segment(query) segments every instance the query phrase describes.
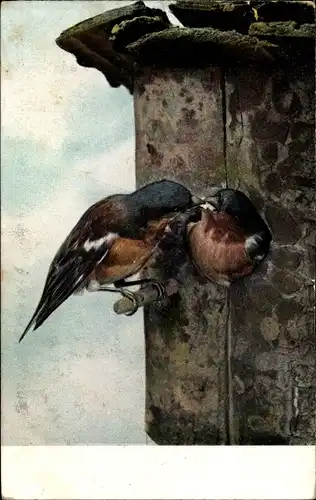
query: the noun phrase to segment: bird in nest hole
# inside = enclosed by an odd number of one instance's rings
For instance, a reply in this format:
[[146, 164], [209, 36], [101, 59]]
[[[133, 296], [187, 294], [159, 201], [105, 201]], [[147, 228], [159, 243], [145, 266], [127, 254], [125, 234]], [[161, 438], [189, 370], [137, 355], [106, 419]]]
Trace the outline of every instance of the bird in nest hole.
[[[119, 292], [132, 300], [134, 307], [130, 314], [135, 313], [138, 307], [133, 293], [123, 288], [150, 281], [156, 286], [160, 297], [164, 294], [164, 286], [155, 280], [146, 279], [134, 281], [124, 281], [128, 278], [138, 273], [153, 255], [159, 244], [169, 223], [178, 212], [186, 210], [203, 202], [203, 200], [191, 194], [189, 190], [180, 184], [169, 180], [162, 180], [147, 185], [129, 194], [114, 194], [94, 204], [84, 213], [57, 252], [49, 268], [41, 298], [31, 319], [19, 340], [22, 340], [31, 327], [35, 330], [67, 299], [73, 294], [80, 293], [85, 289], [89, 291], [106, 291]], [[108, 287], [109, 284], [114, 284], [115, 288]], [[192, 213], [187, 219], [192, 219]]]
[[[252, 202], [244, 193], [238, 190], [226, 188], [214, 188], [211, 196], [206, 197], [203, 204], [177, 216], [172, 223], [172, 230], [185, 235], [185, 240], [192, 262], [200, 275], [216, 283], [227, 286], [236, 280], [252, 273], [257, 266], [268, 254], [272, 237], [270, 230]], [[194, 213], [199, 214], [197, 222], [190, 221], [190, 216]]]

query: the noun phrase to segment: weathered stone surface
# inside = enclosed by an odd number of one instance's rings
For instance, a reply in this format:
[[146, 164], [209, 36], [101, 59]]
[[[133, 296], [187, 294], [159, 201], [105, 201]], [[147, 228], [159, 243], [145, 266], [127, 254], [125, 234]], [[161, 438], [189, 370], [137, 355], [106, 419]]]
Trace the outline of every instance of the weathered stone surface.
[[285, 271], [278, 271], [274, 273], [271, 281], [274, 287], [282, 293], [282, 295], [292, 295], [296, 292], [300, 290], [303, 285], [301, 281], [290, 275]]
[[[275, 236], [274, 241], [284, 244], [295, 244], [299, 239], [301, 235], [301, 228], [299, 224], [293, 217], [290, 211], [286, 210], [286, 209], [275, 204], [266, 203], [265, 214], [266, 219], [272, 230]], [[275, 191], [271, 189], [270, 194], [276, 195]], [[278, 192], [279, 196], [284, 195], [284, 193]], [[263, 186], [267, 189], [267, 183]]]
[[255, 21], [255, 15], [251, 6], [246, 2], [223, 2], [204, 0], [193, 0], [189, 2], [181, 0], [174, 4], [170, 4], [169, 8], [176, 17], [180, 20], [183, 25], [190, 27], [211, 27], [225, 31], [234, 29], [242, 33], [247, 33], [250, 23]]
[[[137, 92], [134, 99], [135, 104], [136, 148], [136, 167], [137, 179], [143, 184], [166, 176], [170, 178], [190, 185], [193, 191], [197, 191], [201, 194], [207, 194], [207, 186], [211, 183], [220, 183], [225, 177], [223, 158], [221, 117], [220, 113], [221, 99], [218, 70], [209, 68], [209, 70], [192, 70], [184, 71], [174, 70], [154, 71], [149, 69], [138, 76], [137, 85]], [[216, 133], [209, 133], [209, 127], [212, 122], [216, 123]]]
[[251, 131], [252, 136], [258, 140], [264, 141], [268, 141], [275, 140], [283, 145], [286, 142], [290, 128], [289, 123], [283, 121], [279, 122], [267, 120], [268, 116], [268, 111], [264, 111], [259, 111], [254, 117], [250, 117], [250, 121]]
[[[56, 40], [59, 47], [75, 55], [79, 64], [86, 67], [94, 67], [102, 72], [113, 87], [123, 85], [133, 92], [134, 70], [137, 63], [141, 64], [196, 68], [211, 64], [226, 65], [231, 68], [244, 64], [271, 64], [276, 59], [278, 64], [289, 64], [297, 52], [307, 65], [313, 56], [314, 43], [308, 36], [313, 35], [314, 9], [312, 2], [271, 2], [260, 4], [254, 3], [250, 5], [247, 1], [229, 2], [216, 1], [208, 2], [204, 1], [185, 2], [183, 0], [170, 9], [199, 20], [195, 24], [201, 28], [177, 28], [172, 26], [164, 11], [147, 7], [141, 0], [126, 7], [111, 10], [80, 23], [64, 31]], [[263, 24], [254, 21], [270, 22], [271, 8], [275, 15], [271, 20], [286, 22], [282, 28], [286, 37], [263, 32]], [[258, 36], [253, 37], [247, 34], [250, 23]], [[298, 23], [299, 27], [289, 24], [288, 21]], [[293, 107], [297, 103], [294, 96]], [[293, 36], [287, 36], [290, 30]]]
[[295, 21], [287, 21], [285, 22], [271, 22], [269, 23], [259, 22], [251, 24], [249, 28], [249, 34], [254, 36], [275, 37], [315, 38], [316, 32], [316, 24], [303, 24], [299, 26]]
[[174, 27], [160, 32], [149, 34], [142, 37], [127, 46], [128, 51], [131, 53], [136, 61], [141, 64], [153, 64], [158, 63], [171, 66], [182, 67], [197, 67], [200, 65], [220, 63], [222, 65], [228, 64], [232, 66], [238, 65], [242, 61], [248, 61], [266, 63], [272, 63], [278, 54], [277, 45], [264, 41], [260, 42], [257, 38], [239, 34], [237, 31], [227, 31], [223, 32], [219, 30], [211, 28], [182, 28]]
[[[286, 78], [282, 72], [268, 75], [254, 69], [226, 74], [225, 94], [227, 99], [225, 128], [220, 117], [213, 114], [223, 95], [218, 71], [206, 75], [203, 71], [155, 71], [153, 75], [149, 70], [139, 78], [138, 92], [135, 96], [137, 144], [137, 178], [143, 183], [166, 176], [187, 184], [198, 194], [206, 194], [207, 164], [212, 166], [210, 183], [219, 182], [226, 173], [216, 174], [223, 160], [220, 143], [224, 138], [220, 123], [226, 132], [226, 166], [230, 185], [238, 185], [248, 193], [265, 215], [274, 235], [274, 242], [270, 257], [251, 277], [232, 287], [230, 305], [231, 325], [229, 333], [222, 322], [227, 314], [223, 295], [198, 280], [183, 254], [184, 267], [163, 254], [152, 275], [168, 277], [177, 268], [185, 286], [173, 309], [171, 305], [151, 307], [146, 313], [147, 377], [147, 428], [151, 437], [159, 443], [188, 444], [228, 442], [224, 429], [229, 426], [233, 441], [242, 444], [267, 444], [310, 443], [313, 438], [314, 422], [312, 408], [308, 418], [305, 400], [300, 403], [305, 411], [294, 421], [293, 392], [305, 382], [293, 372], [292, 365], [302, 366], [311, 381], [315, 372], [316, 360], [312, 349], [314, 312], [310, 289], [314, 275], [311, 225], [302, 214], [310, 215], [310, 203], [304, 194], [314, 182], [309, 163], [297, 171], [296, 163], [300, 155], [313, 156], [313, 138], [311, 134], [310, 107], [313, 103], [303, 95], [301, 81], [290, 75]], [[291, 113], [291, 105], [279, 105], [289, 90], [296, 90], [300, 98], [300, 107]], [[229, 386], [225, 385], [225, 357], [229, 344], [232, 353], [231, 362], [232, 379]], [[297, 68], [299, 78], [305, 78], [305, 90], [310, 91], [311, 73], [301, 74], [301, 68]], [[288, 167], [283, 176], [278, 173], [278, 166], [287, 159]], [[202, 305], [209, 293], [210, 310], [205, 314]], [[310, 398], [309, 391], [316, 389], [310, 386], [298, 395]], [[206, 333], [212, 328], [221, 333], [217, 337]], [[225, 416], [229, 407], [233, 417], [229, 422]], [[215, 380], [221, 380], [218, 387], [216, 393]]]
[[125, 20], [113, 27], [111, 31], [110, 41], [113, 41], [113, 50], [124, 50], [126, 46], [146, 34], [164, 30], [170, 27], [170, 23], [164, 12], [163, 15], [151, 17], [152, 16], [139, 16], [135, 18]]
[[[172, 276], [182, 283], [180, 294], [171, 298], [164, 305], [153, 305], [145, 310], [146, 364], [147, 399], [146, 404], [146, 425], [149, 436], [160, 444], [219, 444], [227, 442], [226, 405], [226, 343], [227, 299], [225, 290], [201, 279], [191, 265], [181, 240], [162, 245], [162, 256], [157, 259], [156, 266], [149, 269], [147, 275], [165, 279]], [[188, 185], [195, 194], [202, 195], [207, 194], [208, 185], [224, 181], [225, 175], [223, 164], [223, 132], [221, 114], [220, 71], [212, 68], [204, 71], [149, 70], [138, 76], [134, 94], [136, 129], [136, 177], [138, 186], [166, 177]]]
[[281, 22], [294, 21], [300, 25], [308, 23], [315, 23], [315, 2], [307, 0], [305, 1], [282, 1], [263, 1], [265, 2], [256, 1], [252, 2], [252, 6], [255, 8], [257, 20], [269, 23], [270, 22]]
[[281, 269], [284, 267], [290, 269], [294, 270], [298, 268], [300, 264], [302, 257], [300, 253], [291, 247], [279, 247], [272, 253], [273, 264], [277, 267]]
[[294, 21], [300, 25], [308, 23], [314, 23], [315, 3], [311, 1], [266, 1], [262, 2], [258, 1], [254, 1], [248, 2], [244, 0], [231, 1], [223, 0], [177, 0], [177, 2], [170, 5], [170, 9], [173, 13], [185, 26], [192, 27], [212, 27], [223, 30], [235, 29], [242, 33], [247, 33], [250, 24], [256, 21], [267, 22], [288, 22]]
[[[253, 199], [261, 200], [259, 205], [273, 233], [273, 243], [270, 256], [256, 274], [235, 285], [231, 292], [231, 324], [233, 348], [233, 376], [238, 378], [243, 387], [243, 393], [234, 389], [235, 433], [239, 442], [256, 444], [309, 444], [314, 442], [316, 426], [315, 411], [316, 375], [315, 326], [315, 298], [312, 292], [316, 258], [315, 211], [315, 97], [313, 68], [294, 63], [286, 72], [280, 70], [271, 75], [252, 70], [227, 72], [226, 94], [227, 98], [227, 166], [230, 184], [238, 186], [250, 194]], [[294, 418], [294, 394], [298, 394], [299, 416]]]
[[299, 92], [293, 86], [292, 82], [282, 74], [277, 74], [272, 80], [272, 104], [274, 109], [278, 115], [284, 116], [289, 115], [293, 118], [301, 116], [302, 112], [302, 104], [299, 96]]

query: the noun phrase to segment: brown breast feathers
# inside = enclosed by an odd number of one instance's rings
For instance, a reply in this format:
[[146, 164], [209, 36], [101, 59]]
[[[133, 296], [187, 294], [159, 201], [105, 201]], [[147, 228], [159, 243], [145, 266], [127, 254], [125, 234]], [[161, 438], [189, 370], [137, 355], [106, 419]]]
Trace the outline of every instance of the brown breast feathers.
[[253, 267], [245, 251], [244, 245], [245, 241], [245, 236], [241, 230], [237, 227], [233, 220], [228, 214], [222, 213], [214, 213], [203, 210], [201, 221], [191, 226], [189, 230], [189, 244], [191, 257], [196, 267], [200, 274], [213, 281], [224, 284], [251, 273]]
[[100, 264], [94, 272], [94, 276], [99, 282], [106, 283], [111, 283], [131, 276], [139, 272], [153, 254], [163, 235], [166, 227], [170, 219], [165, 218], [159, 221], [150, 223], [147, 228], [141, 231], [142, 240], [135, 240], [127, 238], [119, 238], [115, 241], [108, 254], [103, 264]]

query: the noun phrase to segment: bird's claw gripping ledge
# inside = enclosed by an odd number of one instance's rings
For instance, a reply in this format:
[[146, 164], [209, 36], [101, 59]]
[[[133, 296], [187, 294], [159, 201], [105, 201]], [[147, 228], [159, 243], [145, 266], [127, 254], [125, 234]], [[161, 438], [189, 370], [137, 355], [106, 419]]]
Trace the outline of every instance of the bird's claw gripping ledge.
[[120, 291], [124, 298], [128, 299], [131, 308], [128, 312], [124, 312], [126, 316], [130, 316], [134, 315], [137, 311], [139, 307], [138, 303], [137, 298], [133, 292], [123, 289], [120, 290]]
[[124, 314], [127, 316], [133, 315], [139, 308], [152, 303], [164, 297], [170, 296], [178, 292], [179, 288], [178, 281], [171, 279], [164, 283], [154, 280], [135, 292], [131, 292], [126, 290], [120, 290], [123, 296], [122, 298], [114, 303], [113, 309], [116, 314]]

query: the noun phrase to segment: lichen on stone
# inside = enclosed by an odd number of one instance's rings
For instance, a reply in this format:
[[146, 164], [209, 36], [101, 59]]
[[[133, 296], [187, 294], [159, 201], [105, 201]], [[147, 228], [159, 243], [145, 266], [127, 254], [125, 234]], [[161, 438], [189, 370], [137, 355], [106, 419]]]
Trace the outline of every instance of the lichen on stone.
[[242, 0], [233, 1], [217, 0], [178, 0], [169, 6], [173, 14], [187, 27], [211, 27], [225, 31], [235, 29], [241, 33], [247, 34], [251, 23], [260, 22], [268, 23], [271, 22], [285, 22], [292, 21], [297, 22], [299, 26], [308, 23], [315, 23], [315, 3], [311, 1], [282, 0], [261, 2], [257, 0], [248, 1]]
[[162, 16], [138, 16], [132, 19], [127, 19], [116, 25], [112, 28], [109, 40], [113, 42], [113, 46], [115, 50], [122, 50], [127, 45], [138, 39], [142, 36], [151, 33], [163, 30], [171, 26], [171, 25], [166, 15]]
[[260, 2], [256, 0], [253, 4], [257, 11], [259, 21], [270, 23], [271, 22], [281, 22], [294, 21], [301, 25], [305, 23], [315, 23], [315, 2], [311, 1], [298, 0], [276, 0]]
[[294, 21], [288, 21], [286, 22], [257, 22], [250, 25], [249, 30], [249, 34], [255, 36], [267, 36], [280, 37], [315, 38], [316, 32], [316, 24], [304, 24], [300, 26]]
[[179, 0], [174, 4], [170, 4], [169, 8], [173, 13], [178, 15], [184, 11], [192, 11], [205, 13], [206, 12], [236, 12], [240, 11], [244, 12], [248, 10], [251, 11], [251, 7], [245, 2], [226, 2], [215, 0], [191, 0], [188, 2]]
[[174, 65], [195, 66], [203, 63], [232, 64], [245, 60], [255, 62], [260, 61], [273, 62], [277, 49], [276, 45], [247, 35], [245, 36], [235, 31], [230, 31], [224, 32], [211, 28], [182, 28], [174, 27], [165, 30], [144, 36], [127, 46], [128, 51], [139, 63], [153, 63], [162, 62], [167, 65], [171, 63]]
[[246, 34], [250, 23], [255, 21], [254, 11], [248, 2], [220, 2], [212, 0], [208, 0], [204, 1], [194, 0], [187, 2], [179, 0], [177, 3], [169, 5], [171, 12], [187, 27], [211, 27], [225, 31], [233, 29]]
[[115, 38], [113, 35], [117, 34], [119, 31], [124, 30], [130, 25], [136, 22], [136, 23], [140, 25], [143, 24], [154, 24], [158, 22], [163, 22], [168, 25], [170, 24], [170, 23], [163, 20], [162, 17], [158, 16], [151, 17], [149, 16], [137, 16], [136, 18], [130, 19], [125, 20], [120, 23], [115, 25], [112, 29], [111, 31], [111, 35], [110, 39]]

